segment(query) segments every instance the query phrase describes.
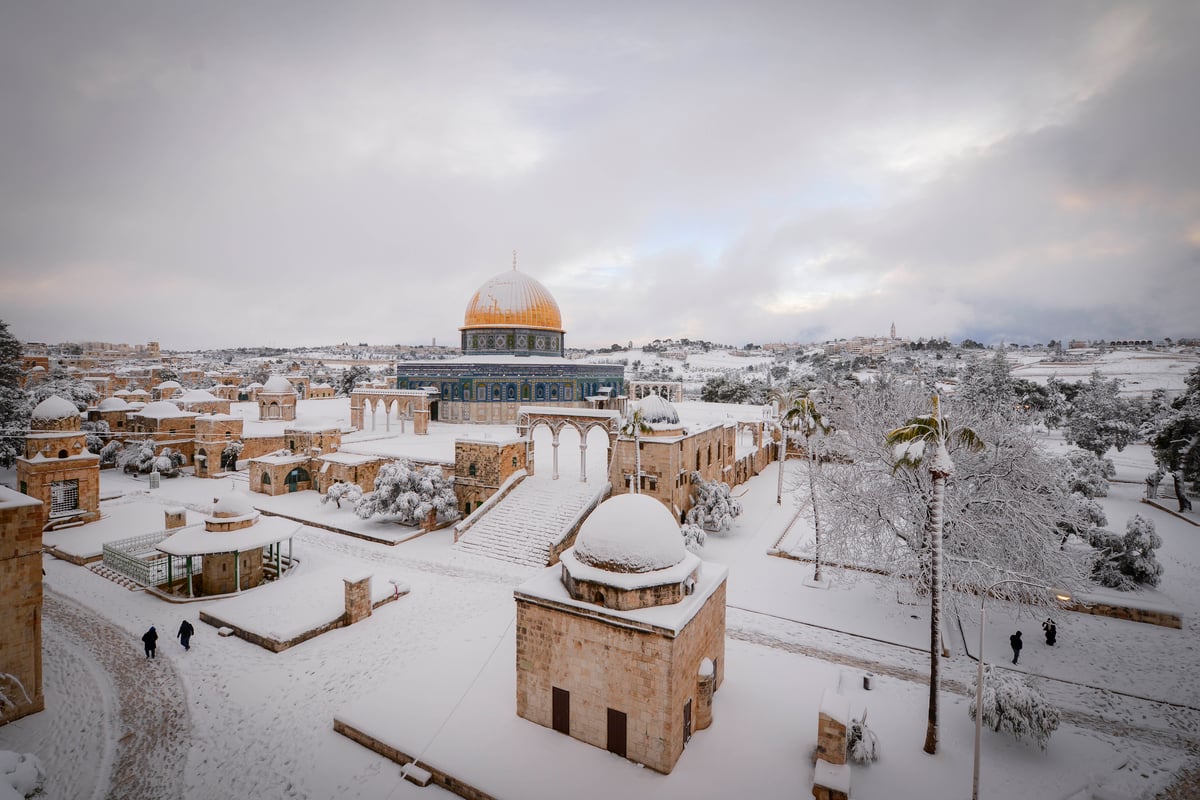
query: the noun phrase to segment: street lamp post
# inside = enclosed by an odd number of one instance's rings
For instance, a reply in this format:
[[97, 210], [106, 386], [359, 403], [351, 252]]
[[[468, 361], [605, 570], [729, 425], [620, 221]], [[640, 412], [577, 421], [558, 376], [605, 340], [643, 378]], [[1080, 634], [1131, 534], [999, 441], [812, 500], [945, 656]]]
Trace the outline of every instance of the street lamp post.
[[[975, 731], [972, 800], [978, 800], [979, 794], [980, 762], [982, 722], [982, 702], [984, 675], [984, 646], [985, 608], [986, 600], [993, 589], [1004, 584], [1018, 584], [1046, 590], [1051, 590], [1047, 586], [1029, 581], [1018, 579], [1002, 579], [988, 586], [981, 594], [979, 629], [979, 644], [976, 693], [975, 698]], [[1055, 594], [1058, 600], [1065, 602], [1071, 599], [1069, 595]]]

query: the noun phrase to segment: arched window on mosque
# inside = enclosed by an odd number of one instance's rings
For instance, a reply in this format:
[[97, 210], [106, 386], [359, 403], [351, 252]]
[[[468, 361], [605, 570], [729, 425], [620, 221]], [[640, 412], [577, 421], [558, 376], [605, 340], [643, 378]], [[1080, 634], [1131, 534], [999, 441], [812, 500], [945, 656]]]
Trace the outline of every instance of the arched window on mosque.
[[481, 385], [477, 387], [476, 396], [477, 401], [482, 401], [486, 400], [486, 386]]

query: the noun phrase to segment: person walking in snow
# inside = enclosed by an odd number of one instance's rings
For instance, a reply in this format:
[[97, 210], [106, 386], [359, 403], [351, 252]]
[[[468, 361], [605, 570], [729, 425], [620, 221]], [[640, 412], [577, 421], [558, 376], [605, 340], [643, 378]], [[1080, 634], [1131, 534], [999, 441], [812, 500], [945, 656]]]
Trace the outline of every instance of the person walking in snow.
[[1023, 644], [1021, 637], [1023, 632], [1019, 631], [1010, 636], [1010, 642], [1013, 652], [1013, 657], [1012, 664], [1017, 664]]
[[190, 650], [190, 638], [194, 633], [194, 629], [190, 622], [185, 619], [181, 624], [177, 636], [180, 640], [182, 645], [186, 650]]
[[143, 634], [142, 639], [145, 648], [146, 658], [151, 659], [156, 658], [156, 645], [158, 636], [155, 627], [151, 626], [147, 632]]
[[1056, 639], [1056, 625], [1050, 617], [1041, 624], [1045, 634], [1046, 644], [1049, 646], [1054, 646]]

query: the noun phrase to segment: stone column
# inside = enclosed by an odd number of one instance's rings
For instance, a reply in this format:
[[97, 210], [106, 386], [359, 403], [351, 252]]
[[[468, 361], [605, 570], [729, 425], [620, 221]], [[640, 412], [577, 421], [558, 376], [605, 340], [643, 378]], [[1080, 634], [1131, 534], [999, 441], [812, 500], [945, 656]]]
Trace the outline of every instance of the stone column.
[[559, 445], [558, 432], [555, 430], [552, 441], [553, 452], [552, 463], [553, 461], [552, 474], [552, 479], [556, 481], [559, 477], [558, 460], [558, 451]]
[[414, 434], [419, 435], [427, 435], [430, 416], [431, 412], [427, 409], [419, 409], [413, 411], [414, 430]]
[[371, 593], [371, 575], [356, 579], [344, 579], [345, 609], [344, 619], [346, 625], [351, 625], [370, 616], [372, 612]]
[[695, 720], [695, 727], [697, 731], [706, 729], [711, 726], [713, 714], [713, 700], [715, 681], [715, 675], [711, 661], [706, 659], [708, 670], [706, 674], [702, 666], [698, 679], [697, 692], [697, 708]]
[[580, 448], [580, 482], [586, 483], [587, 479], [586, 468], [586, 463], [587, 443], [585, 438], [581, 443]]

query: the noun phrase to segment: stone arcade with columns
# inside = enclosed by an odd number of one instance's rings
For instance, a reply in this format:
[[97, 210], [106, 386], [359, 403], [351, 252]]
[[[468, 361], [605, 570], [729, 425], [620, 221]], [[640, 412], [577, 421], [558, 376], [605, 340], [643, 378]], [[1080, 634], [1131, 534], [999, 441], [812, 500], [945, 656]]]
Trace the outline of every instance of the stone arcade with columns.
[[564, 357], [565, 332], [557, 302], [539, 282], [513, 268], [486, 281], [468, 302], [461, 331], [462, 358], [433, 361], [401, 361], [396, 364], [396, 390], [435, 389], [429, 403], [430, 419], [451, 422], [500, 424], [516, 422], [519, 406], [530, 405], [581, 408], [618, 408], [624, 396], [624, 368], [620, 365], [582, 363]]
[[584, 522], [574, 546], [561, 555], [561, 565], [550, 567], [516, 589], [516, 687], [518, 716], [668, 774], [674, 767], [694, 732], [707, 728], [713, 720], [713, 696], [723, 680], [727, 567], [704, 561], [684, 549], [678, 525], [660, 502], [643, 495], [620, 495], [601, 504]]
[[16, 472], [20, 492], [41, 501], [41, 525], [94, 521], [99, 519], [99, 456], [87, 450], [86, 435], [81, 429], [81, 414], [72, 402], [53, 394], [33, 409], [31, 420], [31, 432], [26, 436], [24, 457], [17, 457]]

